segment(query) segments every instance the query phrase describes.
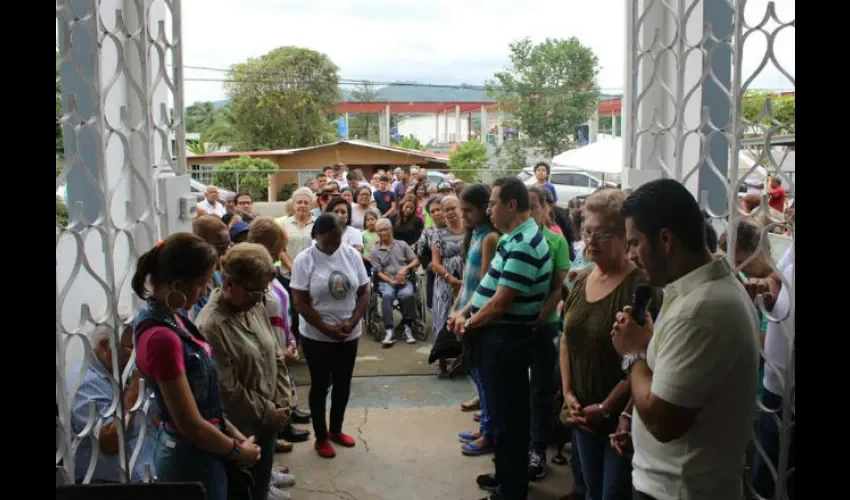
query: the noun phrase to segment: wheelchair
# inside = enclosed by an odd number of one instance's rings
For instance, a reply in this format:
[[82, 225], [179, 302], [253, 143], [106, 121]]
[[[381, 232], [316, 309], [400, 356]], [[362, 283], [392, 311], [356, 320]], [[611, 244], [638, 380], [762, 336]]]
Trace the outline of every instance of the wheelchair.
[[[428, 339], [430, 333], [427, 327], [427, 306], [425, 298], [426, 288], [426, 275], [415, 270], [408, 275], [408, 279], [414, 286], [415, 317], [412, 326], [414, 338], [418, 341], [424, 341]], [[382, 310], [382, 296], [379, 285], [380, 281], [375, 270], [371, 270], [370, 302], [365, 315], [365, 327], [373, 339], [378, 342], [382, 341], [386, 332]], [[394, 331], [399, 339], [403, 333], [403, 325], [400, 323], [394, 326]], [[401, 303], [397, 300], [393, 300], [393, 310], [401, 313]]]

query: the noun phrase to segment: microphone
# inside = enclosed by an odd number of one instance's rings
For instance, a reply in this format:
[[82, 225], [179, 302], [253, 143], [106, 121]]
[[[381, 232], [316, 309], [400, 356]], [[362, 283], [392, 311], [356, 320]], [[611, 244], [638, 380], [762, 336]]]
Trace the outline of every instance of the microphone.
[[632, 300], [632, 308], [631, 315], [634, 322], [641, 326], [645, 325], [646, 313], [651, 299], [652, 287], [645, 283], [638, 283], [634, 288]]

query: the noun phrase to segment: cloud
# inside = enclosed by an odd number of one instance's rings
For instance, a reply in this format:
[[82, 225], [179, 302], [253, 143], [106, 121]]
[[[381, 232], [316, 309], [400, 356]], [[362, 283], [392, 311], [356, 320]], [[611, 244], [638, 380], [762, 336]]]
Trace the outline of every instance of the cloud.
[[[454, 84], [463, 83], [480, 84], [507, 65], [508, 46], [512, 41], [527, 36], [535, 40], [575, 36], [595, 51], [600, 61], [599, 85], [607, 91], [621, 92], [624, 85], [625, 5], [624, 0], [599, 0], [592, 2], [528, 0], [521, 2], [502, 0], [435, 0], [411, 3], [394, 0], [299, 0], [283, 2], [276, 0], [183, 0], [184, 65], [227, 68], [232, 64], [286, 45], [306, 47], [325, 53], [340, 67], [340, 75], [346, 78], [385, 81], [399, 80]], [[186, 102], [224, 99], [221, 83], [187, 81], [185, 85]], [[794, 74], [794, 35], [792, 27], [776, 39], [773, 50], [782, 66]], [[752, 34], [745, 43], [744, 72], [749, 75], [758, 64], [767, 44], [763, 35]], [[793, 84], [773, 68], [766, 68], [751, 86], [762, 88], [793, 88]], [[766, 10], [767, 0], [750, 0], [745, 15], [746, 22], [756, 26]], [[782, 0], [776, 3], [781, 20], [794, 18], [794, 0]], [[187, 78], [223, 79], [226, 73], [186, 69]]]

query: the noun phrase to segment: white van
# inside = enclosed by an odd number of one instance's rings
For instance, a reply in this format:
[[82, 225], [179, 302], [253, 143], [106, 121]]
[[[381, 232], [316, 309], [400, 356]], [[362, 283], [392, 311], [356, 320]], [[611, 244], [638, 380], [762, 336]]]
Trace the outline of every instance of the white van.
[[[587, 197], [598, 189], [605, 186], [612, 187], [616, 187], [616, 185], [605, 181], [589, 172], [571, 167], [552, 166], [549, 181], [555, 188], [558, 198], [558, 205], [562, 207], [566, 208], [570, 200], [576, 196]], [[528, 167], [517, 175], [529, 188], [537, 183], [533, 167]]]

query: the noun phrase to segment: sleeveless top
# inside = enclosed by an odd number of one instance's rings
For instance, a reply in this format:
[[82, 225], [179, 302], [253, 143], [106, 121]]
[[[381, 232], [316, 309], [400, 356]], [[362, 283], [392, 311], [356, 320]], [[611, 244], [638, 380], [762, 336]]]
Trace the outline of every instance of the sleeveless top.
[[487, 226], [483, 226], [474, 230], [472, 234], [467, 252], [467, 257], [463, 277], [463, 283], [459, 308], [465, 307], [473, 295], [480, 282], [482, 262], [482, 245], [485, 238], [492, 230]]
[[[181, 315], [183, 327], [173, 318], [173, 312], [160, 302], [148, 300], [140, 309], [134, 320], [135, 337], [136, 343], [153, 326], [163, 326], [175, 332], [181, 340], [183, 346], [185, 373], [192, 393], [200, 414], [206, 420], [223, 419], [222, 401], [219, 386], [217, 365], [210, 355], [191, 338], [195, 337], [206, 341], [201, 333], [185, 316]], [[151, 387], [157, 404], [160, 410], [161, 422], [173, 424], [174, 422], [156, 381], [149, 378], [147, 380]]]

